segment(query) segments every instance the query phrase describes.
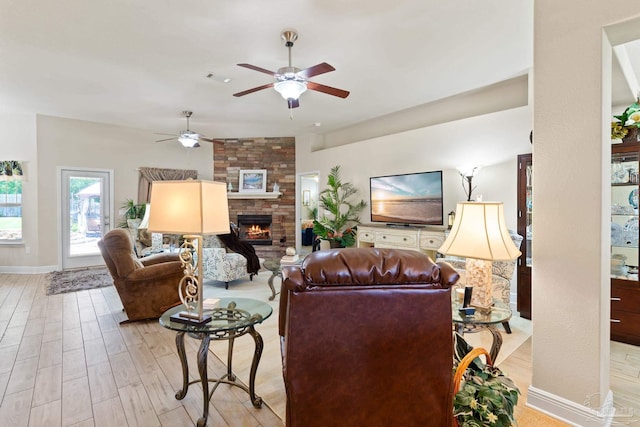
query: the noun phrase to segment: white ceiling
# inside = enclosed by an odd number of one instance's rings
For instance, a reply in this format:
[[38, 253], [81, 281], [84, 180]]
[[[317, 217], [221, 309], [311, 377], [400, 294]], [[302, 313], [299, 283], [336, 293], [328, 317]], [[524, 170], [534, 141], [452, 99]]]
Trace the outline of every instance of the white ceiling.
[[[72, 0], [0, 0], [0, 112], [30, 112], [120, 125], [149, 130], [149, 138], [161, 139], [152, 132], [176, 133], [186, 127], [181, 110], [192, 110], [191, 129], [213, 138], [264, 136], [285, 136], [333, 131], [370, 119], [526, 74], [533, 63], [533, 0], [463, 0], [451, 3], [440, 0], [242, 0], [122, 0], [100, 1]], [[288, 58], [280, 33], [285, 28], [295, 28], [300, 35], [292, 51], [292, 64], [302, 69], [326, 61], [337, 69], [310, 80], [352, 92], [346, 100], [310, 90], [300, 97], [300, 107], [289, 112], [285, 102], [272, 88], [237, 98], [231, 94], [273, 81], [268, 75], [236, 66], [244, 62], [274, 71], [287, 64]], [[220, 82], [222, 77], [232, 78], [230, 83]]]

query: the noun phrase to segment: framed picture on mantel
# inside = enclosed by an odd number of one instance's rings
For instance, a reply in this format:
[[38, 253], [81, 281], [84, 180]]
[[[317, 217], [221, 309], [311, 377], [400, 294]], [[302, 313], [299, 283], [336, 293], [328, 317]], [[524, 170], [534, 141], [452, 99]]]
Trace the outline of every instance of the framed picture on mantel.
[[267, 171], [263, 169], [264, 170], [240, 170], [239, 185], [239, 192], [266, 192]]

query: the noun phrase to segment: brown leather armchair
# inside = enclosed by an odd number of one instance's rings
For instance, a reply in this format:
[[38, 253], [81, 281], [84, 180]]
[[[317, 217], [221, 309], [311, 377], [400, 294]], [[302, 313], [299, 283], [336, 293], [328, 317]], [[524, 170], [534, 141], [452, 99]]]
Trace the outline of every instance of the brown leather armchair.
[[445, 427], [452, 424], [453, 343], [450, 287], [460, 278], [451, 266], [445, 263], [435, 264], [426, 254], [405, 250], [365, 248], [350, 248], [314, 252], [306, 257], [301, 266], [284, 267], [280, 307], [279, 327], [286, 394], [286, 427], [432, 426]]
[[138, 320], [157, 318], [167, 309], [180, 303], [178, 292], [178, 285], [183, 275], [183, 269], [177, 253], [161, 253], [138, 259], [134, 252], [130, 234], [125, 229], [114, 229], [106, 233], [102, 239], [97, 243], [111, 275], [127, 316], [128, 320], [120, 323]]

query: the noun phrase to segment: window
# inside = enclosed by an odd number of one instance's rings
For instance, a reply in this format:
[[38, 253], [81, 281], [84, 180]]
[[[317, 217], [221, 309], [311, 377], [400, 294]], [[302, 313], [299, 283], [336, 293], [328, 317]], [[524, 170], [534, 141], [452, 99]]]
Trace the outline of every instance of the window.
[[5, 242], [22, 242], [22, 167], [18, 161], [0, 161], [0, 243]]

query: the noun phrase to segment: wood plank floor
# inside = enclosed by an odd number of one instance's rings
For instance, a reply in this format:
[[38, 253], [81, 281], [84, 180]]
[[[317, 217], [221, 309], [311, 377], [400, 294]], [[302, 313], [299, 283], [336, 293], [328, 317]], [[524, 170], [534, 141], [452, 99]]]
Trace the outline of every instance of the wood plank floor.
[[[202, 390], [196, 383], [182, 401], [175, 400], [175, 392], [182, 386], [182, 375], [174, 341], [175, 333], [163, 328], [155, 321], [118, 325], [124, 317], [120, 301], [113, 287], [46, 297], [46, 275], [0, 274], [0, 426], [20, 427], [91, 426], [193, 426], [202, 413]], [[265, 348], [256, 379], [256, 391], [268, 404], [259, 409], [253, 407], [246, 393], [234, 387], [222, 386], [215, 392], [209, 406], [208, 426], [283, 427], [284, 399], [277, 333], [277, 299], [271, 303], [275, 313], [257, 328], [265, 340]], [[612, 343], [612, 386], [618, 407], [638, 407], [640, 400], [640, 352], [637, 347]], [[530, 340], [513, 341], [516, 348], [507, 348], [509, 339], [505, 338], [505, 355], [513, 352], [510, 357], [499, 356], [499, 366], [515, 380], [523, 393], [517, 414], [521, 427], [546, 424], [542, 421], [530, 421], [530, 412], [525, 407], [527, 389], [531, 381]], [[223, 286], [205, 286], [205, 296], [229, 292], [267, 301], [270, 292], [266, 284], [270, 272], [261, 272], [248, 287], [231, 285], [227, 292]], [[240, 380], [246, 380], [253, 350], [251, 338], [243, 337], [235, 344], [234, 369]], [[226, 372], [226, 366], [213, 354], [209, 354], [209, 378], [215, 378]], [[199, 341], [186, 339], [189, 367], [192, 378], [196, 375], [195, 356]], [[211, 343], [211, 352], [220, 355], [226, 353], [226, 341]], [[260, 294], [245, 295], [246, 289]]]

